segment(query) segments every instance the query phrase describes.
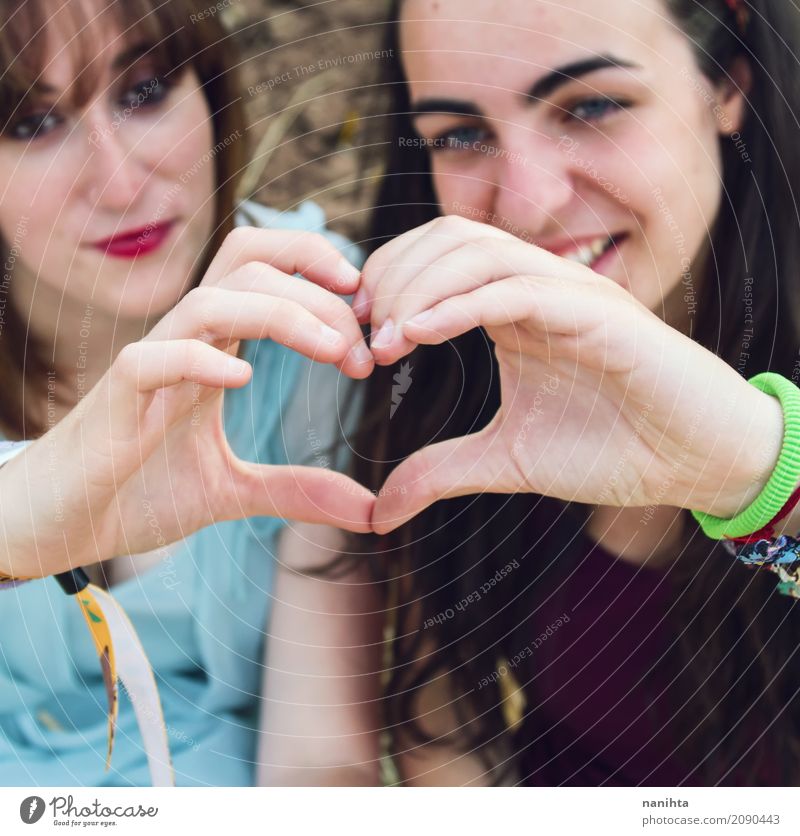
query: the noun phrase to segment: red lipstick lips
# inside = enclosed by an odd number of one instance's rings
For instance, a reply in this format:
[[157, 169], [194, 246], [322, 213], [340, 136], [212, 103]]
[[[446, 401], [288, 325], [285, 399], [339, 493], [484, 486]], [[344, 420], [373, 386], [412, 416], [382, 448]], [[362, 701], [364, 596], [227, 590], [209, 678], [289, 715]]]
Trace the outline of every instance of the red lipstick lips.
[[93, 246], [106, 254], [114, 257], [131, 259], [151, 253], [158, 249], [165, 241], [174, 225], [173, 221], [149, 225], [138, 229], [115, 235], [109, 238], [94, 243]]

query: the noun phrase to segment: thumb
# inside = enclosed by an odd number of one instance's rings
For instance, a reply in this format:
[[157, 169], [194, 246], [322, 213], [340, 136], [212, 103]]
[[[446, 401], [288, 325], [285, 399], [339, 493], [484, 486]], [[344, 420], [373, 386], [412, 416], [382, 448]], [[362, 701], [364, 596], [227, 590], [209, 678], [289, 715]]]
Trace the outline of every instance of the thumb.
[[372, 532], [370, 521], [375, 498], [373, 493], [342, 473], [316, 467], [256, 465], [250, 463], [238, 462], [240, 470], [233, 499], [237, 507], [229, 509], [231, 518], [241, 518], [253, 516], [272, 516], [299, 522], [323, 524], [358, 533]]
[[405, 523], [438, 500], [497, 490], [498, 474], [491, 463], [490, 447], [495, 434], [489, 426], [480, 432], [428, 446], [411, 455], [392, 472], [379, 492], [372, 515], [372, 527], [376, 534], [385, 534]]

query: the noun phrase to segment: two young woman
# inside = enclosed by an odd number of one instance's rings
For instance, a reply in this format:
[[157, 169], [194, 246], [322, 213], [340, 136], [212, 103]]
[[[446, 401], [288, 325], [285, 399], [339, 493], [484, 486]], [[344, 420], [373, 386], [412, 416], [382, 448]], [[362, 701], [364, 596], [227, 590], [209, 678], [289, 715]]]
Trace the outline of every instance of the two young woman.
[[[170, 269], [101, 282], [98, 264], [86, 264], [91, 283], [119, 294], [97, 310], [129, 310], [137, 324], [117, 344], [147, 335], [112, 363], [114, 341], [105, 342], [108, 361], [81, 409], [85, 437], [73, 412], [0, 472], [4, 526], [13, 548], [0, 568], [41, 573], [156, 546], [141, 499], [162, 515], [163, 539], [172, 539], [220, 518], [267, 513], [380, 533], [352, 545], [379, 574], [377, 585], [340, 581], [338, 597], [320, 579], [283, 572], [276, 586], [265, 689], [263, 781], [374, 781], [380, 728], [388, 728], [401, 777], [411, 783], [795, 783], [798, 771], [794, 610], [768, 577], [746, 572], [696, 529], [686, 508], [730, 517], [758, 494], [774, 465], [783, 433], [780, 407], [743, 378], [770, 369], [791, 376], [797, 351], [796, 250], [793, 53], [799, 25], [794, 5], [720, 0], [613, 0], [600, 11], [587, 0], [566, 3], [404, 0], [392, 31], [404, 74], [395, 78], [395, 150], [375, 219], [375, 252], [358, 278], [340, 280], [332, 252], [280, 244], [224, 246], [201, 281], [216, 288], [212, 302], [174, 304], [203, 271]], [[369, 379], [353, 475], [378, 496], [331, 475], [253, 470], [232, 459], [220, 431], [221, 351], [239, 339], [269, 337], [359, 377], [370, 376], [372, 359], [356, 365], [361, 333], [330, 291], [354, 292], [354, 311], [372, 330], [371, 352], [381, 367]], [[239, 606], [198, 632], [214, 644], [227, 623], [214, 670], [190, 644], [184, 667], [167, 660], [160, 690], [175, 694], [180, 724], [205, 714], [218, 729], [256, 699], [231, 660], [256, 658], [231, 643], [243, 640]], [[36, 696], [8, 687], [15, 726], [6, 761], [39, 745], [27, 763], [53, 762], [40, 738], [61, 732], [34, 726]], [[241, 548], [221, 561], [218, 525], [194, 538], [216, 537], [217, 552], [187, 574], [208, 603], [225, 607], [214, 574], [246, 559]], [[295, 568], [322, 566], [336, 547], [293, 526], [287, 557]], [[84, 235], [94, 216], [84, 216], [70, 247], [130, 228], [119, 206], [96, 236]], [[48, 459], [58, 453], [70, 525], [58, 524]], [[152, 646], [178, 648], [189, 615], [205, 611], [200, 603], [187, 606]], [[222, 784], [210, 755], [185, 752], [184, 774]], [[383, 607], [392, 614], [388, 684], [380, 682]], [[99, 164], [83, 168], [88, 206], [103, 200]], [[150, 223], [175, 174], [138, 214], [134, 224]], [[268, 594], [235, 569], [230, 594]], [[322, 320], [342, 333], [337, 344], [306, 338]], [[49, 648], [47, 671], [75, 672], [59, 648]], [[87, 291], [63, 280], [56, 294], [83, 304]], [[47, 609], [55, 599], [31, 583], [19, 593], [45, 596], [29, 606]], [[276, 410], [282, 399], [263, 388], [253, 404]], [[169, 343], [203, 335], [191, 358]], [[20, 205], [0, 221], [11, 246]], [[45, 245], [30, 272], [45, 289]], [[27, 469], [35, 478], [33, 496], [15, 497]], [[32, 666], [19, 664], [10, 682], [26, 682]], [[183, 204], [192, 219], [212, 196]], [[237, 265], [255, 260], [273, 265], [244, 272]], [[106, 136], [112, 151], [127, 122]], [[313, 281], [299, 285], [288, 276], [298, 269]], [[145, 196], [146, 175], [127, 201]], [[196, 237], [204, 242], [217, 227], [211, 221]], [[129, 383], [141, 362], [143, 384]], [[270, 310], [253, 290], [254, 274]]]
[[[351, 549], [378, 574], [391, 629], [386, 683], [340, 670], [338, 702], [366, 706], [385, 699], [384, 720], [401, 777], [409, 783], [458, 784], [503, 781], [551, 785], [796, 784], [800, 776], [796, 605], [776, 591], [774, 576], [750, 572], [700, 531], [688, 509], [730, 518], [758, 495], [776, 464], [783, 431], [779, 404], [746, 382], [757, 373], [772, 370], [795, 380], [800, 339], [797, 270], [799, 251], [796, 54], [800, 45], [800, 13], [793, 3], [692, 0], [525, 2], [405, 0], [396, 4], [390, 47], [395, 48], [393, 154], [376, 210], [373, 245], [353, 307], [372, 332], [371, 349], [380, 367], [367, 382], [364, 430], [355, 444], [355, 478], [379, 492], [372, 521], [379, 537], [358, 538]], [[365, 617], [359, 640], [353, 611], [353, 640], [370, 652], [376, 635]], [[323, 645], [331, 620], [321, 613], [308, 644]], [[781, 526], [790, 535], [800, 530], [797, 510]], [[301, 680], [308, 666], [294, 659], [294, 677]], [[361, 742], [373, 727], [366, 716], [360, 728]]]

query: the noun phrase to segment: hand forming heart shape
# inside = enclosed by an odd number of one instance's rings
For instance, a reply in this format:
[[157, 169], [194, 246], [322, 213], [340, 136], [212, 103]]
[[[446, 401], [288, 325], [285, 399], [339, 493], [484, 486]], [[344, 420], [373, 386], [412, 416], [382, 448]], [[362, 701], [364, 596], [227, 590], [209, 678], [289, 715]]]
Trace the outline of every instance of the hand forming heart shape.
[[[13, 566], [0, 565], [0, 572], [19, 577], [45, 576], [119, 555], [150, 552], [214, 522], [263, 515], [327, 524], [356, 531], [369, 531], [375, 496], [346, 476], [317, 468], [261, 465], [239, 460], [228, 445], [222, 420], [224, 389], [246, 386], [252, 368], [236, 356], [240, 340], [272, 339], [310, 358], [335, 364], [351, 378], [366, 377], [375, 366], [352, 310], [336, 293], [352, 294], [359, 284], [359, 274], [322, 235], [240, 227], [229, 235], [207, 271], [200, 286], [187, 294], [142, 340], [124, 347], [103, 377], [71, 412], [4, 469], [0, 497], [9, 555], [22, 556]], [[158, 524], [155, 528], [146, 508], [157, 508]], [[295, 280], [294, 273], [302, 273], [308, 281]]]
[[494, 343], [501, 383], [501, 406], [490, 424], [478, 433], [425, 447], [401, 463], [391, 474], [377, 497], [371, 525], [378, 534], [394, 529], [439, 499], [473, 494], [530, 492], [582, 503], [618, 506], [673, 505], [730, 517], [755, 498], [780, 450], [782, 419], [778, 402], [753, 388], [725, 362], [657, 317], [614, 281], [482, 223], [446, 216], [403, 235], [378, 250], [367, 262], [354, 308], [360, 320], [373, 323], [372, 351], [379, 365], [394, 363], [419, 345], [440, 344], [480, 326]]

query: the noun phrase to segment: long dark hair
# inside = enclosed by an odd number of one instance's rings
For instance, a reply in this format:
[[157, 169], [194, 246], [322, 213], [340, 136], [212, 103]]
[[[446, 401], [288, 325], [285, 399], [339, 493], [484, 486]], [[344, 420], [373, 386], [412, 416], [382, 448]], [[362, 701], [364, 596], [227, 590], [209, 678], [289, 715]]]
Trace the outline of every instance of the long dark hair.
[[[110, 16], [121, 32], [141, 38], [161, 77], [174, 80], [190, 68], [194, 69], [206, 95], [213, 122], [215, 172], [216, 176], [215, 219], [212, 237], [196, 272], [196, 284], [228, 232], [233, 228], [236, 190], [245, 159], [244, 142], [245, 119], [236, 70], [236, 53], [232, 39], [215, 14], [208, 14], [207, 4], [198, 0], [104, 0], [102, 12]], [[46, 59], [48, 22], [54, 10], [48, 0], [0, 0], [3, 22], [0, 31], [0, 132], [5, 132], [22, 103], [37, 93]], [[0, 428], [11, 437], [34, 438], [45, 429], [41, 421], [23, 406], [25, 381], [47, 381], [46, 371], [53, 365], [47, 356], [48, 346], [37, 345], [26, 325], [7, 300], [8, 287], [0, 289], [4, 304], [0, 328]], [[84, 4], [73, 4], [75, 38], [69, 43], [80, 59], [91, 52], [92, 29], [85, 28], [92, 10]], [[83, 60], [77, 65], [85, 67], [76, 80], [77, 106], [92, 95], [95, 83], [90, 66]], [[14, 242], [0, 242], [3, 263], [7, 263]]]
[[[440, 676], [448, 676], [460, 725], [456, 741], [464, 751], [478, 751], [499, 781], [505, 767], [520, 766], [523, 741], [506, 724], [499, 683], [475, 688], [505, 658], [510, 658], [535, 606], [543, 577], [565, 570], [589, 508], [532, 495], [486, 495], [439, 502], [386, 538], [354, 537], [352, 552], [366, 553], [386, 587], [392, 622], [391, 659], [386, 688], [386, 725], [413, 743], [432, 743], [419, 721], [420, 690]], [[691, 319], [691, 336], [748, 377], [767, 369], [797, 380], [800, 327], [800, 229], [794, 188], [800, 184], [799, 130], [800, 94], [795, 63], [800, 46], [800, 14], [792, 1], [757, 0], [748, 4], [750, 19], [743, 36], [734, 13], [724, 0], [667, 0], [672, 17], [694, 44], [700, 70], [715, 81], [723, 77], [739, 54], [748, 58], [754, 74], [748, 114], [740, 133], [723, 141], [724, 201], [710, 237], [706, 263], [693, 265], [693, 274], [704, 278]], [[794, 657], [800, 628], [800, 613], [791, 600], [777, 594], [772, 576], [745, 571], [689, 519], [669, 575], [675, 603], [666, 616], [675, 640], [661, 662], [669, 674], [676, 714], [674, 721], [679, 752], [703, 784], [758, 782], [768, 761], [781, 783], [800, 783], [800, 666]], [[354, 477], [376, 491], [399, 461], [426, 444], [470, 433], [484, 426], [500, 406], [497, 370], [488, 338], [478, 329], [449, 344], [412, 353], [413, 382], [393, 420], [389, 423], [394, 368], [377, 369], [369, 382], [366, 401], [371, 407], [355, 445]], [[372, 248], [440, 214], [425, 149], [396, 139], [413, 135], [408, 96], [399, 60], [391, 68], [391, 151], [372, 226]], [[459, 611], [456, 605], [514, 559], [520, 564], [513, 584], [498, 584], [491, 594]], [[388, 47], [398, 56], [399, 1], [387, 29]], [[752, 287], [752, 322], [745, 314], [745, 288]]]

